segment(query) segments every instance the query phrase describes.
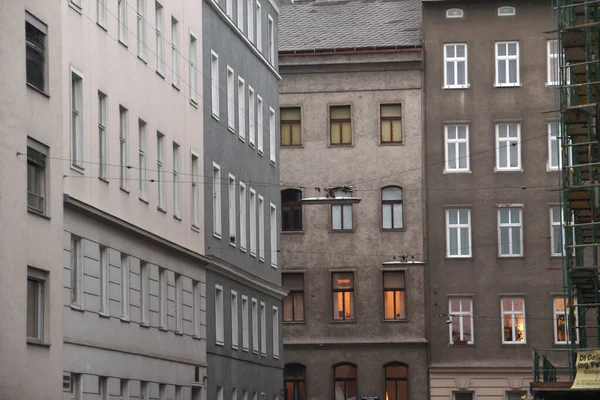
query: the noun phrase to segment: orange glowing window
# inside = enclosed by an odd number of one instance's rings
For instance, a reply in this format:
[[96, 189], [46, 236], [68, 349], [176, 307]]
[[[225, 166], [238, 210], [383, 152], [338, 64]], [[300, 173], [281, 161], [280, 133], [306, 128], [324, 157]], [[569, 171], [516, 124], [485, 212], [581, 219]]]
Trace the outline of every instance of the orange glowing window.
[[405, 272], [400, 271], [383, 272], [384, 300], [384, 320], [402, 320], [406, 319], [405, 294]]
[[332, 290], [333, 312], [333, 320], [335, 321], [354, 320], [354, 298], [353, 294], [354, 288], [353, 272], [345, 272], [341, 273], [332, 273]]

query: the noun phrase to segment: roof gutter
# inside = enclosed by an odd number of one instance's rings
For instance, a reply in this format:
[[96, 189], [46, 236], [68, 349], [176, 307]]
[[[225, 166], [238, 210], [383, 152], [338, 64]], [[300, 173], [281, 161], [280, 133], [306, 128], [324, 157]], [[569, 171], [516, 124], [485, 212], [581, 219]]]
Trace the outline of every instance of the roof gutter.
[[338, 55], [350, 55], [373, 54], [400, 53], [418, 53], [422, 52], [422, 48], [418, 47], [413, 48], [389, 49], [367, 49], [347, 50], [343, 50], [335, 51], [337, 50], [321, 51], [317, 50], [299, 51], [279, 51], [279, 57], [311, 56]]

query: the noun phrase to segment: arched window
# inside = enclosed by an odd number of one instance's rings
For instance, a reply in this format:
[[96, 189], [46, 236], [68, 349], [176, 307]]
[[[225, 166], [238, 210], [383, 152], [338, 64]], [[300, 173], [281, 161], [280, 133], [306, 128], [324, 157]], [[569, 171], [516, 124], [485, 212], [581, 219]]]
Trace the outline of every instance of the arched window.
[[303, 193], [297, 189], [286, 189], [281, 191], [282, 227], [282, 231], [302, 231], [302, 206], [300, 202]]
[[306, 368], [304, 365], [295, 363], [285, 364], [284, 373], [285, 395], [284, 400], [305, 400], [306, 392], [305, 386], [306, 372]]
[[498, 16], [512, 16], [516, 15], [516, 11], [515, 7], [509, 6], [502, 6], [498, 8]]
[[389, 186], [382, 189], [381, 193], [382, 207], [382, 227], [384, 230], [399, 229], [403, 227], [403, 192], [401, 187], [393, 186]]
[[334, 365], [334, 398], [337, 400], [356, 400], [357, 394], [356, 371], [356, 365], [349, 363], [342, 363]]
[[393, 362], [385, 365], [385, 382], [386, 400], [408, 400], [408, 367], [406, 364], [398, 362]]
[[451, 8], [446, 10], [446, 18], [463, 18], [464, 16], [464, 12], [462, 9], [458, 8]]

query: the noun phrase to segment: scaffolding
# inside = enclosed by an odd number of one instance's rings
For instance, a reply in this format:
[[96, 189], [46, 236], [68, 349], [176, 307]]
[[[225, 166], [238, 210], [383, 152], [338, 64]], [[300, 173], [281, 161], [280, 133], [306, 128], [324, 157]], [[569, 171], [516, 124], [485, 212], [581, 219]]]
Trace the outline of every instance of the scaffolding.
[[[577, 351], [600, 349], [600, 297], [599, 293], [600, 209], [600, 125], [596, 125], [596, 116], [600, 111], [600, 60], [598, 56], [600, 48], [600, 0], [553, 0], [553, 12], [556, 29], [552, 32], [555, 36], [557, 64], [555, 72], [551, 65], [549, 74], [555, 73], [557, 83], [555, 94], [557, 109], [550, 111], [557, 117], [557, 144], [560, 148], [561, 170], [560, 185], [564, 251], [562, 264], [564, 293], [566, 345], [563, 349], [534, 349], [533, 359], [534, 363], [532, 391], [535, 400], [600, 398], [600, 390], [580, 392], [570, 389], [576, 375]], [[553, 46], [552, 41], [549, 46], [549, 57]]]

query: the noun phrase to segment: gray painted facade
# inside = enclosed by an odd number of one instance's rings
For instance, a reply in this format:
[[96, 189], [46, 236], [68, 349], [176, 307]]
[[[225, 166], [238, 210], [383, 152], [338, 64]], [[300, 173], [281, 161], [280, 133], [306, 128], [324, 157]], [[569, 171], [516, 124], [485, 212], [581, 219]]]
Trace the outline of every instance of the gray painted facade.
[[[553, 29], [551, 1], [514, 1], [507, 4], [515, 7], [515, 16], [498, 16], [498, 7], [506, 5], [502, 2], [464, 1], [426, 2], [424, 6], [423, 34], [426, 64], [425, 111], [429, 275], [429, 334], [431, 342], [431, 399], [449, 399], [456, 392], [471, 392], [475, 398], [504, 399], [511, 392], [522, 393], [528, 390], [531, 377], [532, 348], [560, 348], [553, 337], [555, 320], [553, 299], [561, 295], [560, 254], [552, 256], [551, 207], [559, 204], [559, 192], [550, 190], [559, 183], [559, 172], [551, 170], [549, 163], [549, 124], [554, 116], [541, 111], [554, 109], [554, 88], [548, 84], [548, 41], [553, 36], [541, 33]], [[507, 172], [496, 169], [496, 124], [520, 123], [521, 168]], [[506, 257], [499, 253], [498, 212], [506, 205], [522, 209], [522, 256]], [[470, 253], [461, 258], [447, 257], [446, 211], [451, 209], [470, 210]], [[519, 41], [520, 84], [513, 87], [495, 87], [495, 45], [503, 41]], [[444, 88], [444, 44], [466, 43], [468, 60], [468, 88]], [[465, 171], [448, 171], [446, 165], [445, 128], [449, 125], [468, 125], [469, 166]], [[453, 325], [445, 323], [450, 300], [458, 298], [472, 303], [473, 331], [468, 332], [473, 344], [455, 342], [449, 335]], [[503, 343], [505, 337], [501, 301], [508, 298], [522, 298], [525, 305], [525, 337], [523, 341]], [[446, 18], [446, 10], [458, 7], [465, 15], [461, 18]]]
[[[205, 180], [204, 224], [206, 254], [216, 262], [207, 270], [208, 312], [207, 348], [208, 368], [208, 399], [230, 399], [234, 396], [245, 399], [274, 399], [283, 397], [283, 361], [281, 317], [281, 274], [278, 249], [280, 204], [279, 191], [279, 113], [277, 59], [270, 63], [268, 49], [277, 46], [278, 3], [268, 0], [246, 0], [222, 1], [203, 0], [203, 47], [202, 52], [204, 76], [204, 160]], [[266, 354], [262, 355], [262, 339], [258, 336], [263, 326], [260, 304], [265, 304], [265, 334]], [[215, 287], [222, 288], [223, 315], [217, 315]], [[257, 331], [253, 330], [254, 317], [252, 310], [253, 299], [258, 307]], [[237, 326], [238, 345], [233, 345], [232, 330]], [[248, 333], [249, 347], [244, 349], [244, 330]], [[261, 350], [254, 352], [254, 335], [258, 340]], [[232, 289], [237, 295], [237, 303], [232, 307]], [[278, 344], [279, 351], [273, 352], [273, 343]], [[223, 340], [218, 338], [217, 330], [223, 333]], [[214, 174], [217, 167], [221, 176]]]

